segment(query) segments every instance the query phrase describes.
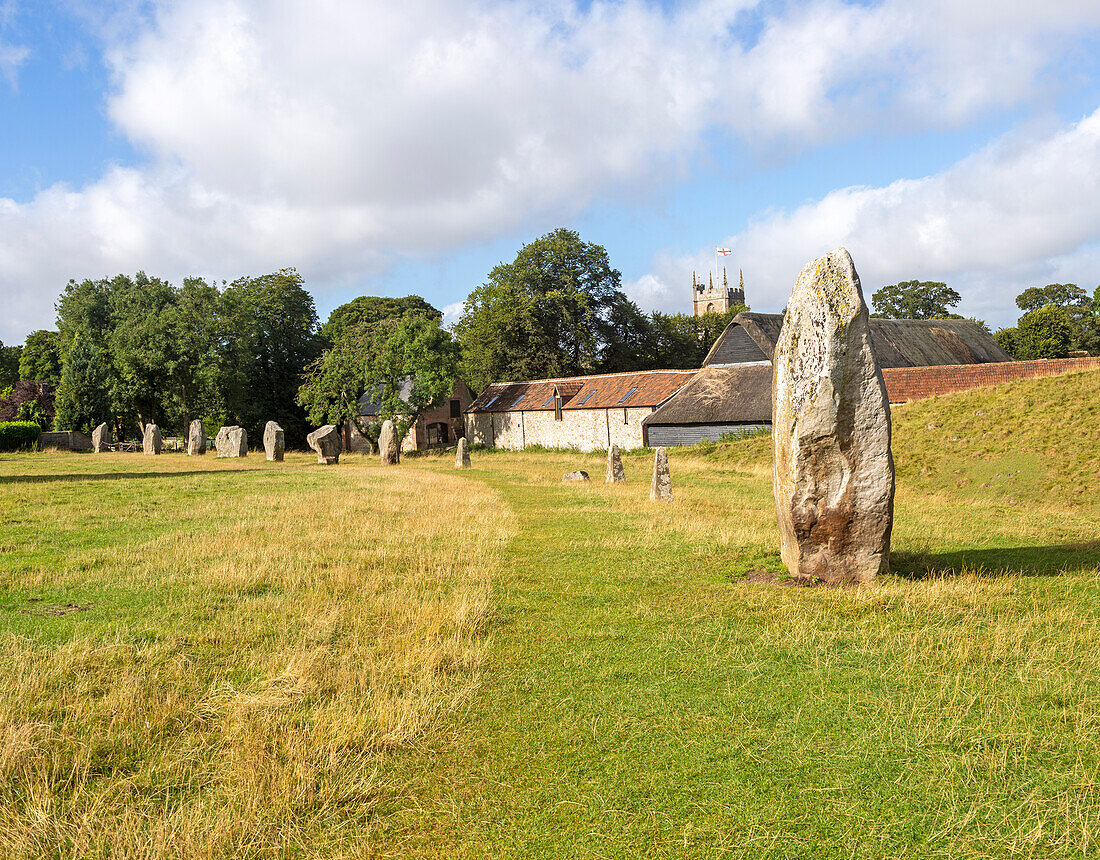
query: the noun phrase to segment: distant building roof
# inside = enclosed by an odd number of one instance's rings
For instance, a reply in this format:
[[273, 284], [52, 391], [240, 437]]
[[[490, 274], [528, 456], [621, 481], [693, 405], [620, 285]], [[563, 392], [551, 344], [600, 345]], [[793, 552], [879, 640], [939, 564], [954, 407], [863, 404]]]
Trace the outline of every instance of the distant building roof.
[[[359, 416], [374, 416], [381, 410], [380, 398], [384, 387], [380, 383], [364, 393], [359, 399]], [[398, 393], [403, 402], [408, 403], [412, 395], [413, 387], [413, 377], [409, 375], [401, 379]]]
[[772, 418], [772, 405], [771, 390], [773, 369], [771, 363], [704, 368], [671, 398], [643, 420], [643, 425], [732, 424], [770, 422]]
[[550, 411], [555, 408], [554, 399], [556, 389], [566, 410], [620, 407], [655, 407], [682, 388], [699, 371], [693, 370], [657, 370], [539, 380], [526, 382], [504, 382], [491, 384], [468, 408], [466, 412]]
[[[1011, 357], [1005, 353], [988, 332], [972, 321], [959, 319], [903, 320], [870, 318], [872, 345], [881, 368], [971, 364], [1012, 361]], [[782, 326], [783, 315], [745, 312], [736, 316], [712, 347], [704, 362], [704, 366], [721, 366], [771, 361]]]

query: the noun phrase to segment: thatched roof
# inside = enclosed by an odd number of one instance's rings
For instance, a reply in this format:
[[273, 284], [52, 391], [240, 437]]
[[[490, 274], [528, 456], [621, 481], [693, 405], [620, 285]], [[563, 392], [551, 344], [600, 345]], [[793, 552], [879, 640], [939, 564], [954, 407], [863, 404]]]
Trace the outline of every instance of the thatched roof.
[[[881, 368], [951, 365], [1012, 361], [1011, 357], [1000, 348], [989, 333], [970, 320], [948, 319], [922, 320], [899, 320], [872, 318], [870, 322], [873, 348]], [[737, 315], [713, 346], [704, 362], [704, 366], [720, 366], [772, 359], [783, 321], [783, 315], [745, 312]]]
[[770, 422], [772, 418], [772, 365], [768, 363], [703, 368], [687, 385], [642, 421], [644, 425], [719, 424], [732, 424]]

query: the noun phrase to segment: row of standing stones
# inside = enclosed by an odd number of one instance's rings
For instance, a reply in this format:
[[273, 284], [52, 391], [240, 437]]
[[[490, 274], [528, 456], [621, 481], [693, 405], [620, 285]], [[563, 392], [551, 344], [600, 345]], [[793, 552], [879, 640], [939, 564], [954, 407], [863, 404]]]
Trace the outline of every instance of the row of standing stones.
[[[891, 443], [891, 416], [883, 377], [872, 348], [868, 312], [857, 273], [848, 251], [841, 248], [804, 266], [792, 291], [774, 354], [772, 396], [773, 482], [782, 560], [794, 578], [833, 584], [864, 583], [888, 571], [895, 482]], [[340, 434], [334, 425], [324, 425], [306, 438], [321, 464], [336, 464], [341, 450]], [[242, 427], [222, 427], [214, 443], [220, 457], [239, 457], [247, 454], [247, 433]], [[655, 453], [650, 499], [672, 500], [672, 490], [666, 449], [658, 448]], [[380, 429], [379, 452], [382, 465], [399, 463], [399, 444], [393, 423], [387, 420]], [[283, 429], [269, 421], [263, 437], [268, 460], [283, 460]], [[619, 449], [613, 445], [608, 453], [606, 482], [625, 482]], [[191, 423], [187, 454], [204, 454], [207, 441], [200, 421]], [[161, 432], [154, 423], [144, 430], [143, 449], [145, 454], [160, 454]], [[105, 423], [93, 431], [93, 450], [104, 451], [111, 440]], [[471, 467], [466, 438], [459, 440], [455, 467]], [[586, 471], [567, 473], [565, 481], [589, 481]]]
[[[671, 501], [673, 497], [671, 480], [667, 452], [663, 446], [655, 449], [650, 495], [650, 500]], [[612, 445], [608, 451], [605, 478], [605, 483], [612, 484], [625, 483], [625, 474], [618, 445]], [[590, 476], [585, 470], [577, 470], [563, 475], [563, 482], [590, 482]]]
[[[248, 432], [242, 427], [235, 425], [221, 427], [214, 441], [218, 458], [236, 458], [248, 456]], [[268, 462], [284, 460], [285, 440], [283, 427], [273, 421], [268, 421], [265, 427], [263, 442]], [[207, 439], [202, 422], [196, 419], [190, 423], [186, 450], [187, 456], [200, 456], [207, 454]], [[159, 455], [162, 450], [162, 434], [158, 425], [151, 423], [145, 425], [143, 432], [142, 449], [145, 455]], [[93, 429], [92, 439], [93, 453], [104, 453], [112, 443], [111, 434], [105, 422]]]

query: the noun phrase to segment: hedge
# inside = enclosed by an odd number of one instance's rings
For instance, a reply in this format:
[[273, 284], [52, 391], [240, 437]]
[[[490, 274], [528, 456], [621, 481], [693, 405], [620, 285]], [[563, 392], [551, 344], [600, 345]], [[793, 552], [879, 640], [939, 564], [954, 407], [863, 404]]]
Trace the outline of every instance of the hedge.
[[37, 423], [32, 421], [12, 421], [8, 422], [0, 422], [0, 451], [12, 451], [32, 447], [37, 443], [40, 433], [40, 429]]

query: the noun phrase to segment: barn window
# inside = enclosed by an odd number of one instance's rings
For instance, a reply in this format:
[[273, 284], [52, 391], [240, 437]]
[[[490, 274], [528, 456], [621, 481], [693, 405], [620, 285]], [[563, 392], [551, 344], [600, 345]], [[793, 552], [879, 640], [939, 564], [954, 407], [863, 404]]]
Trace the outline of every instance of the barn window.
[[556, 396], [555, 394], [551, 394], [546, 401], [542, 404], [543, 408], [548, 406], [554, 401]]
[[637, 391], [637, 387], [632, 387], [618, 402], [618, 404], [622, 404], [633, 394]]
[[556, 421], [563, 421], [562, 406], [562, 400], [561, 396], [556, 394], [553, 399], [554, 400], [555, 418]]
[[495, 396], [485, 403], [482, 409], [486, 409], [495, 403], [499, 396], [499, 395]]
[[623, 410], [623, 423], [624, 425], [628, 423], [628, 414], [627, 409], [624, 405]]
[[450, 402], [450, 418], [457, 418], [461, 417], [461, 405], [460, 400], [452, 399]]
[[595, 392], [595, 390], [591, 390], [580, 402], [579, 405], [582, 406], [590, 399]]
[[512, 403], [510, 408], [514, 408], [525, 398], [526, 394], [522, 394]]

